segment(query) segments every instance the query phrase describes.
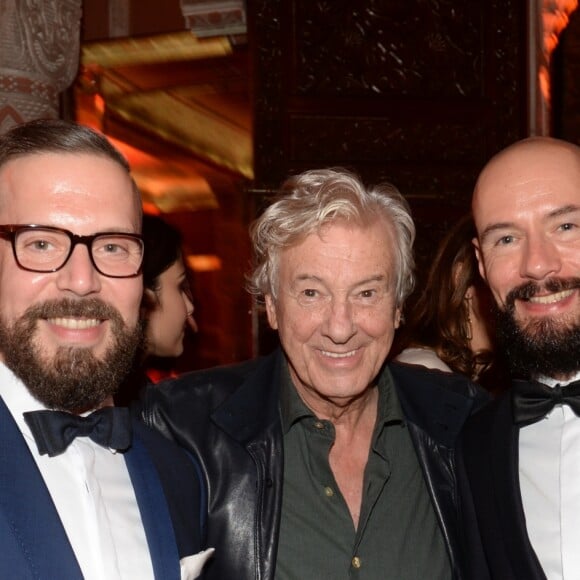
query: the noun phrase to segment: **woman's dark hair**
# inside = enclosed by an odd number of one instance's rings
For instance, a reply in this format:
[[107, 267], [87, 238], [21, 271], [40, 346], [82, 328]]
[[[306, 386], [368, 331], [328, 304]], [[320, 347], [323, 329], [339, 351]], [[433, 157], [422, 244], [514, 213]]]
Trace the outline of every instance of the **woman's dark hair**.
[[144, 288], [155, 291], [159, 289], [158, 284], [158, 280], [159, 276], [173, 265], [176, 261], [182, 257], [182, 248], [181, 250], [182, 239], [179, 231], [159, 217], [154, 215], [145, 214], [143, 217], [143, 223], [142, 234], [144, 242], [144, 259], [142, 268]]
[[[182, 239], [179, 231], [158, 216], [144, 213], [143, 218], [142, 235], [144, 243], [144, 258], [142, 268], [144, 290], [151, 291], [143, 293], [141, 316], [144, 324], [143, 329], [147, 328], [149, 314], [159, 305], [157, 293], [160, 289], [160, 282], [159, 277], [182, 257]], [[134, 400], [138, 398], [139, 393], [146, 383], [148, 379], [144, 369], [152, 362], [148, 358], [148, 365], [144, 364], [147, 357], [147, 344], [146, 339], [142, 343], [140, 356], [135, 357], [133, 370], [115, 396], [115, 405], [124, 406], [128, 405]], [[155, 359], [157, 364], [161, 364], [162, 359]]]
[[443, 361], [454, 371], [474, 378], [482, 367], [486, 368], [491, 362], [493, 353], [486, 351], [473, 353], [470, 346], [471, 331], [469, 306], [465, 296], [470, 286], [474, 286], [478, 291], [489, 292], [480, 276], [472, 240], [476, 237], [476, 230], [470, 214], [462, 218], [447, 234], [441, 242], [430, 269], [425, 287], [407, 317], [407, 322], [400, 332], [395, 349], [395, 354], [408, 347], [421, 346], [432, 348]]

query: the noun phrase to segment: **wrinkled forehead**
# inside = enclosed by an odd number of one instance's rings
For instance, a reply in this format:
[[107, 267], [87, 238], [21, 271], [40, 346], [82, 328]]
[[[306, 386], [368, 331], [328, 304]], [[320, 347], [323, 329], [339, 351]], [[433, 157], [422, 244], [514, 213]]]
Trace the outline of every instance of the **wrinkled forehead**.
[[580, 151], [576, 146], [556, 140], [539, 139], [521, 142], [499, 154], [488, 163], [478, 178], [472, 200], [472, 211], [478, 234], [490, 224], [485, 223], [494, 218], [509, 219], [520, 210], [533, 211], [541, 211], [549, 205], [580, 204]]

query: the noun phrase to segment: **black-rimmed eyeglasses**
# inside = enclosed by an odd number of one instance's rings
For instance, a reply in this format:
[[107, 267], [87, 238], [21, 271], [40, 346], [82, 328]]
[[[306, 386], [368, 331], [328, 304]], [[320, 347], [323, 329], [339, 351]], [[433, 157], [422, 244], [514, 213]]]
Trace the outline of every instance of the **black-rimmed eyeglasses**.
[[15, 260], [21, 269], [41, 273], [56, 272], [66, 264], [73, 252], [76, 245], [81, 244], [87, 246], [93, 266], [102, 275], [114, 278], [126, 278], [138, 276], [143, 260], [144, 243], [140, 235], [128, 233], [104, 232], [83, 236], [74, 234], [68, 230], [55, 227], [39, 225], [0, 225], [0, 236], [8, 239], [11, 243]]

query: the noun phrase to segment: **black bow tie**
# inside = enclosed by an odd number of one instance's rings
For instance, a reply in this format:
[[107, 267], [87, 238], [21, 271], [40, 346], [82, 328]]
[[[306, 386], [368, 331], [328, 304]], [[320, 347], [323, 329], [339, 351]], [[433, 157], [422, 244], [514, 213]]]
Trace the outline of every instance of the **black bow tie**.
[[76, 437], [86, 436], [101, 446], [119, 451], [124, 451], [130, 447], [132, 438], [131, 421], [129, 409], [120, 407], [104, 407], [85, 417], [74, 415], [63, 411], [46, 410], [27, 412], [22, 415], [30, 428], [36, 442], [40, 455], [47, 454], [52, 457], [63, 453]]
[[524, 426], [538, 421], [551, 411], [555, 405], [568, 404], [576, 415], [580, 417], [580, 380], [562, 387], [558, 385], [551, 387], [538, 382], [529, 382], [517, 380], [513, 382], [512, 390], [513, 412], [514, 422], [519, 425]]

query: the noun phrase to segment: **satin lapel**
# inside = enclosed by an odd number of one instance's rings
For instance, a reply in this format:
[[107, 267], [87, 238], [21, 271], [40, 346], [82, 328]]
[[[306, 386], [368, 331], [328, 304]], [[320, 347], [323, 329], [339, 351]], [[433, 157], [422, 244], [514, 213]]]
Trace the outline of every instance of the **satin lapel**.
[[11, 531], [23, 548], [23, 559], [29, 562], [30, 568], [41, 572], [39, 577], [48, 578], [82, 579], [82, 574], [55, 507], [41, 475], [22, 435], [2, 399], [0, 397], [0, 508], [10, 525]]
[[493, 469], [494, 495], [496, 499], [500, 523], [504, 531], [503, 536], [507, 544], [507, 550], [516, 578], [526, 578], [526, 580], [546, 580], [530, 542], [527, 532], [519, 482], [519, 429], [513, 424], [511, 402], [511, 397], [505, 396], [498, 407], [492, 431], [493, 455]]
[[135, 493], [145, 531], [154, 571], [155, 578], [162, 580], [179, 580], [180, 576], [179, 559], [174, 532], [163, 490], [158, 474], [144, 443], [138, 433], [140, 425], [134, 423], [134, 437], [132, 446], [124, 455]]

